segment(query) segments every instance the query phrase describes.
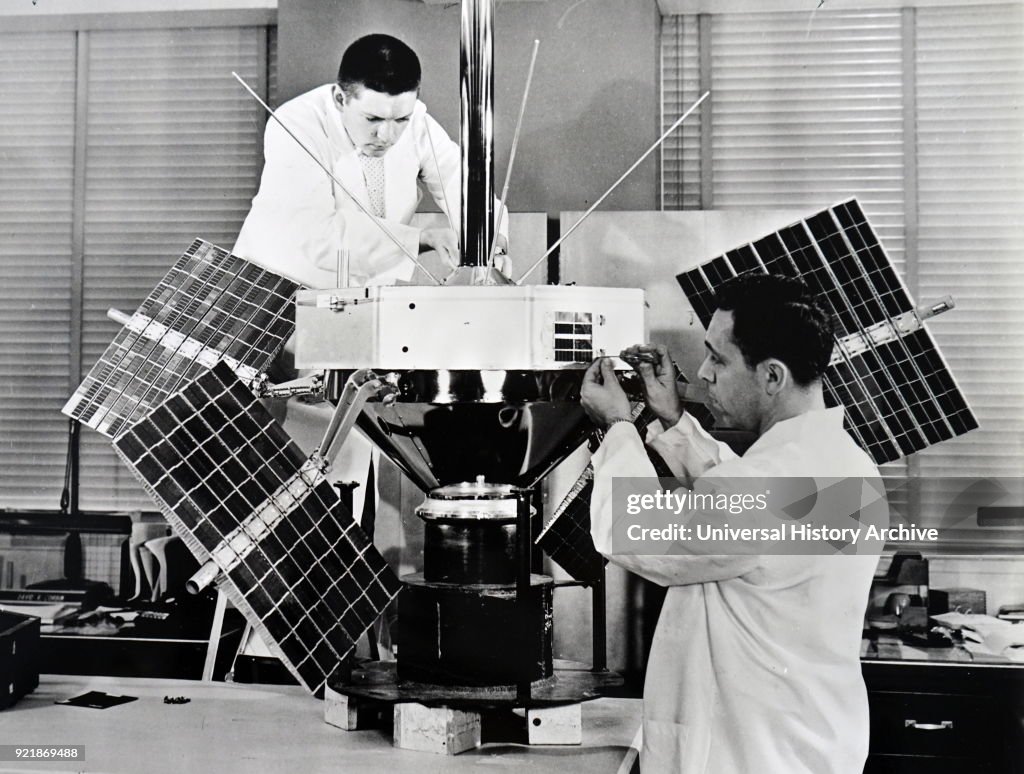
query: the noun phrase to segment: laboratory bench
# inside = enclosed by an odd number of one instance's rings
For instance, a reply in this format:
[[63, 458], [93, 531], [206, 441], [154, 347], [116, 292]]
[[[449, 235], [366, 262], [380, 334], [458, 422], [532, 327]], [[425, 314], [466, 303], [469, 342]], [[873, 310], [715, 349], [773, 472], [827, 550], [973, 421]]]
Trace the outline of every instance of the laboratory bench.
[[[458, 757], [395, 749], [386, 730], [344, 731], [323, 722], [323, 703], [298, 686], [256, 685], [189, 680], [43, 674], [37, 689], [0, 714], [0, 745], [51, 747], [84, 745], [85, 759], [0, 760], [0, 772], [83, 772], [169, 774], [197, 771], [285, 774], [348, 771], [425, 774], [429, 772], [475, 770], [484, 764], [496, 771], [628, 774], [635, 762], [642, 703], [636, 698], [604, 698], [582, 704], [583, 745], [576, 746], [529, 746], [508, 741], [491, 741]], [[892, 637], [863, 641], [862, 668], [869, 695], [871, 718], [870, 754], [864, 774], [1024, 774], [1024, 665], [1000, 657], [973, 655], [962, 648], [911, 647]], [[89, 691], [136, 697], [133, 701], [103, 710], [54, 704]]]
[[[642, 718], [639, 699], [604, 698], [582, 703], [582, 745], [538, 746], [496, 741], [453, 757], [393, 748], [389, 735], [378, 729], [347, 731], [325, 724], [323, 703], [298, 686], [254, 685], [183, 680], [87, 676], [43, 675], [36, 690], [0, 714], [0, 751], [7, 745], [57, 748], [83, 744], [85, 757], [24, 761], [0, 760], [0, 772], [102, 772], [106, 774], [183, 774], [206, 771], [222, 774], [311, 774], [347, 772], [415, 774], [485, 770], [521, 774], [628, 773], [636, 756], [634, 745]], [[103, 709], [54, 704], [90, 691], [137, 697], [134, 701]]]

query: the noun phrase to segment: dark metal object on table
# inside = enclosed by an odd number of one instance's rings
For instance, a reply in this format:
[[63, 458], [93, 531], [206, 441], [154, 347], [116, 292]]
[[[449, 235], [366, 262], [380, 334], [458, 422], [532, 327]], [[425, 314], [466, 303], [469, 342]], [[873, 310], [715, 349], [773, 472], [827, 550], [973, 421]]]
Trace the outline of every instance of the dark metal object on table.
[[39, 676], [38, 658], [40, 633], [40, 618], [33, 616], [0, 611], [0, 710], [9, 707], [38, 686]]
[[469, 686], [426, 683], [399, 679], [396, 662], [375, 662], [358, 665], [345, 680], [330, 678], [327, 685], [333, 690], [348, 696], [391, 703], [416, 702], [429, 706], [444, 705], [452, 708], [479, 709], [514, 707], [541, 707], [567, 704], [599, 698], [603, 691], [623, 685], [622, 677], [616, 673], [606, 671], [594, 672], [589, 665], [555, 659], [553, 663], [552, 677], [532, 682], [529, 700], [524, 701], [520, 698], [515, 686]]
[[[556, 584], [532, 573], [529, 492], [545, 474], [578, 447], [593, 430], [578, 401], [584, 369], [509, 371], [378, 371], [379, 376], [397, 386], [397, 398], [391, 405], [367, 404], [357, 424], [418, 486], [431, 493], [417, 512], [425, 522], [423, 575], [404, 577], [405, 589], [400, 600], [399, 678], [433, 685], [513, 685], [523, 704], [528, 703], [538, 680], [550, 676], [551, 592]], [[593, 669], [599, 673], [606, 669], [603, 562], [590, 545], [599, 572], [584, 584], [592, 588], [594, 610]], [[327, 395], [333, 399], [349, 371], [330, 372]], [[631, 380], [626, 387], [638, 398], [638, 382]], [[505, 513], [496, 513], [493, 504], [505, 501]], [[470, 483], [479, 479], [507, 484]]]

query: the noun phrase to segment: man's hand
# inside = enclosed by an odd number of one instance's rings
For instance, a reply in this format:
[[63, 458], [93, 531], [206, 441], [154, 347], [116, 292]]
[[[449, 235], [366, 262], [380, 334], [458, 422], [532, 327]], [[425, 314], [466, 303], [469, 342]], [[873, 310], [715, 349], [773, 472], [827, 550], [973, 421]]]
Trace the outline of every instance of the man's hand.
[[683, 412], [682, 404], [678, 394], [677, 382], [678, 376], [677, 369], [669, 356], [667, 348], [662, 345], [634, 345], [622, 351], [621, 357], [631, 363], [635, 371], [640, 375], [647, 405], [657, 417], [666, 430], [678, 422]]
[[425, 228], [420, 231], [420, 253], [435, 249], [444, 262], [454, 269], [459, 263], [458, 236], [452, 229], [445, 227], [439, 228]]
[[505, 235], [500, 233], [495, 238], [495, 267], [506, 276], [512, 275], [512, 262], [509, 258], [509, 242]]
[[506, 276], [510, 276], [512, 267], [510, 259], [508, 255], [508, 240], [504, 235], [499, 234], [495, 237], [494, 266]]
[[585, 374], [581, 389], [581, 402], [586, 413], [597, 426], [604, 428], [619, 419], [631, 420], [631, 408], [629, 400], [622, 388], [609, 358], [599, 358], [591, 364]]

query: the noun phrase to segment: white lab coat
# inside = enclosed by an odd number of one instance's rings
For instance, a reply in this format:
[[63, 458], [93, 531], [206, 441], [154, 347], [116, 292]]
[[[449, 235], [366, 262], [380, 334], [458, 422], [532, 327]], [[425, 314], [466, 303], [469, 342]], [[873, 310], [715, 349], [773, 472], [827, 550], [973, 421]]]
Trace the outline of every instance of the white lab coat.
[[[655, 477], [637, 430], [627, 423], [614, 424], [594, 458], [595, 482], [591, 513], [594, 544], [614, 562], [668, 589], [651, 648], [644, 692], [644, 719], [641, 763], [644, 774], [861, 774], [868, 749], [868, 704], [859, 661], [862, 625], [877, 556], [612, 556], [612, 477]], [[875, 465], [843, 429], [843, 410], [815, 411], [775, 424], [740, 458], [705, 433], [689, 416], [649, 442], [683, 480], [741, 477], [878, 477]]]
[[[278, 122], [269, 118], [265, 136], [265, 165], [259, 190], [232, 252], [311, 288], [336, 288], [339, 250], [349, 250], [351, 285], [386, 284], [411, 278], [416, 266], [295, 141]], [[460, 156], [458, 147], [435, 120], [428, 115], [422, 102], [417, 101], [408, 128], [384, 156], [385, 184], [385, 225], [413, 256], [418, 254], [420, 229], [409, 225], [421, 198], [418, 183], [422, 182], [439, 206], [457, 227], [460, 190]], [[357, 151], [347, 135], [332, 96], [332, 85], [323, 85], [284, 104], [276, 112], [283, 125], [369, 210], [370, 203]]]

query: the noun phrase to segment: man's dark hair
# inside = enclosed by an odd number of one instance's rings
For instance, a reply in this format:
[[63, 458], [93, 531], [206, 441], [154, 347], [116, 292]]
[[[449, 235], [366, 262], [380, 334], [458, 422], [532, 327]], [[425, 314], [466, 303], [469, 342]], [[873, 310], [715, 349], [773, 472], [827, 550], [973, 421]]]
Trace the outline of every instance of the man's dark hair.
[[789, 367], [795, 382], [800, 386], [807, 386], [821, 377], [828, 365], [834, 346], [833, 330], [829, 316], [802, 280], [778, 274], [762, 274], [750, 273], [738, 276], [724, 283], [716, 292], [717, 309], [733, 312], [733, 339], [750, 368], [769, 358], [778, 359]]
[[395, 37], [384, 34], [370, 34], [355, 41], [346, 49], [340, 64], [337, 82], [346, 95], [350, 94], [359, 86], [391, 95], [396, 95], [418, 90], [421, 79], [421, 67], [418, 57], [410, 47]]

